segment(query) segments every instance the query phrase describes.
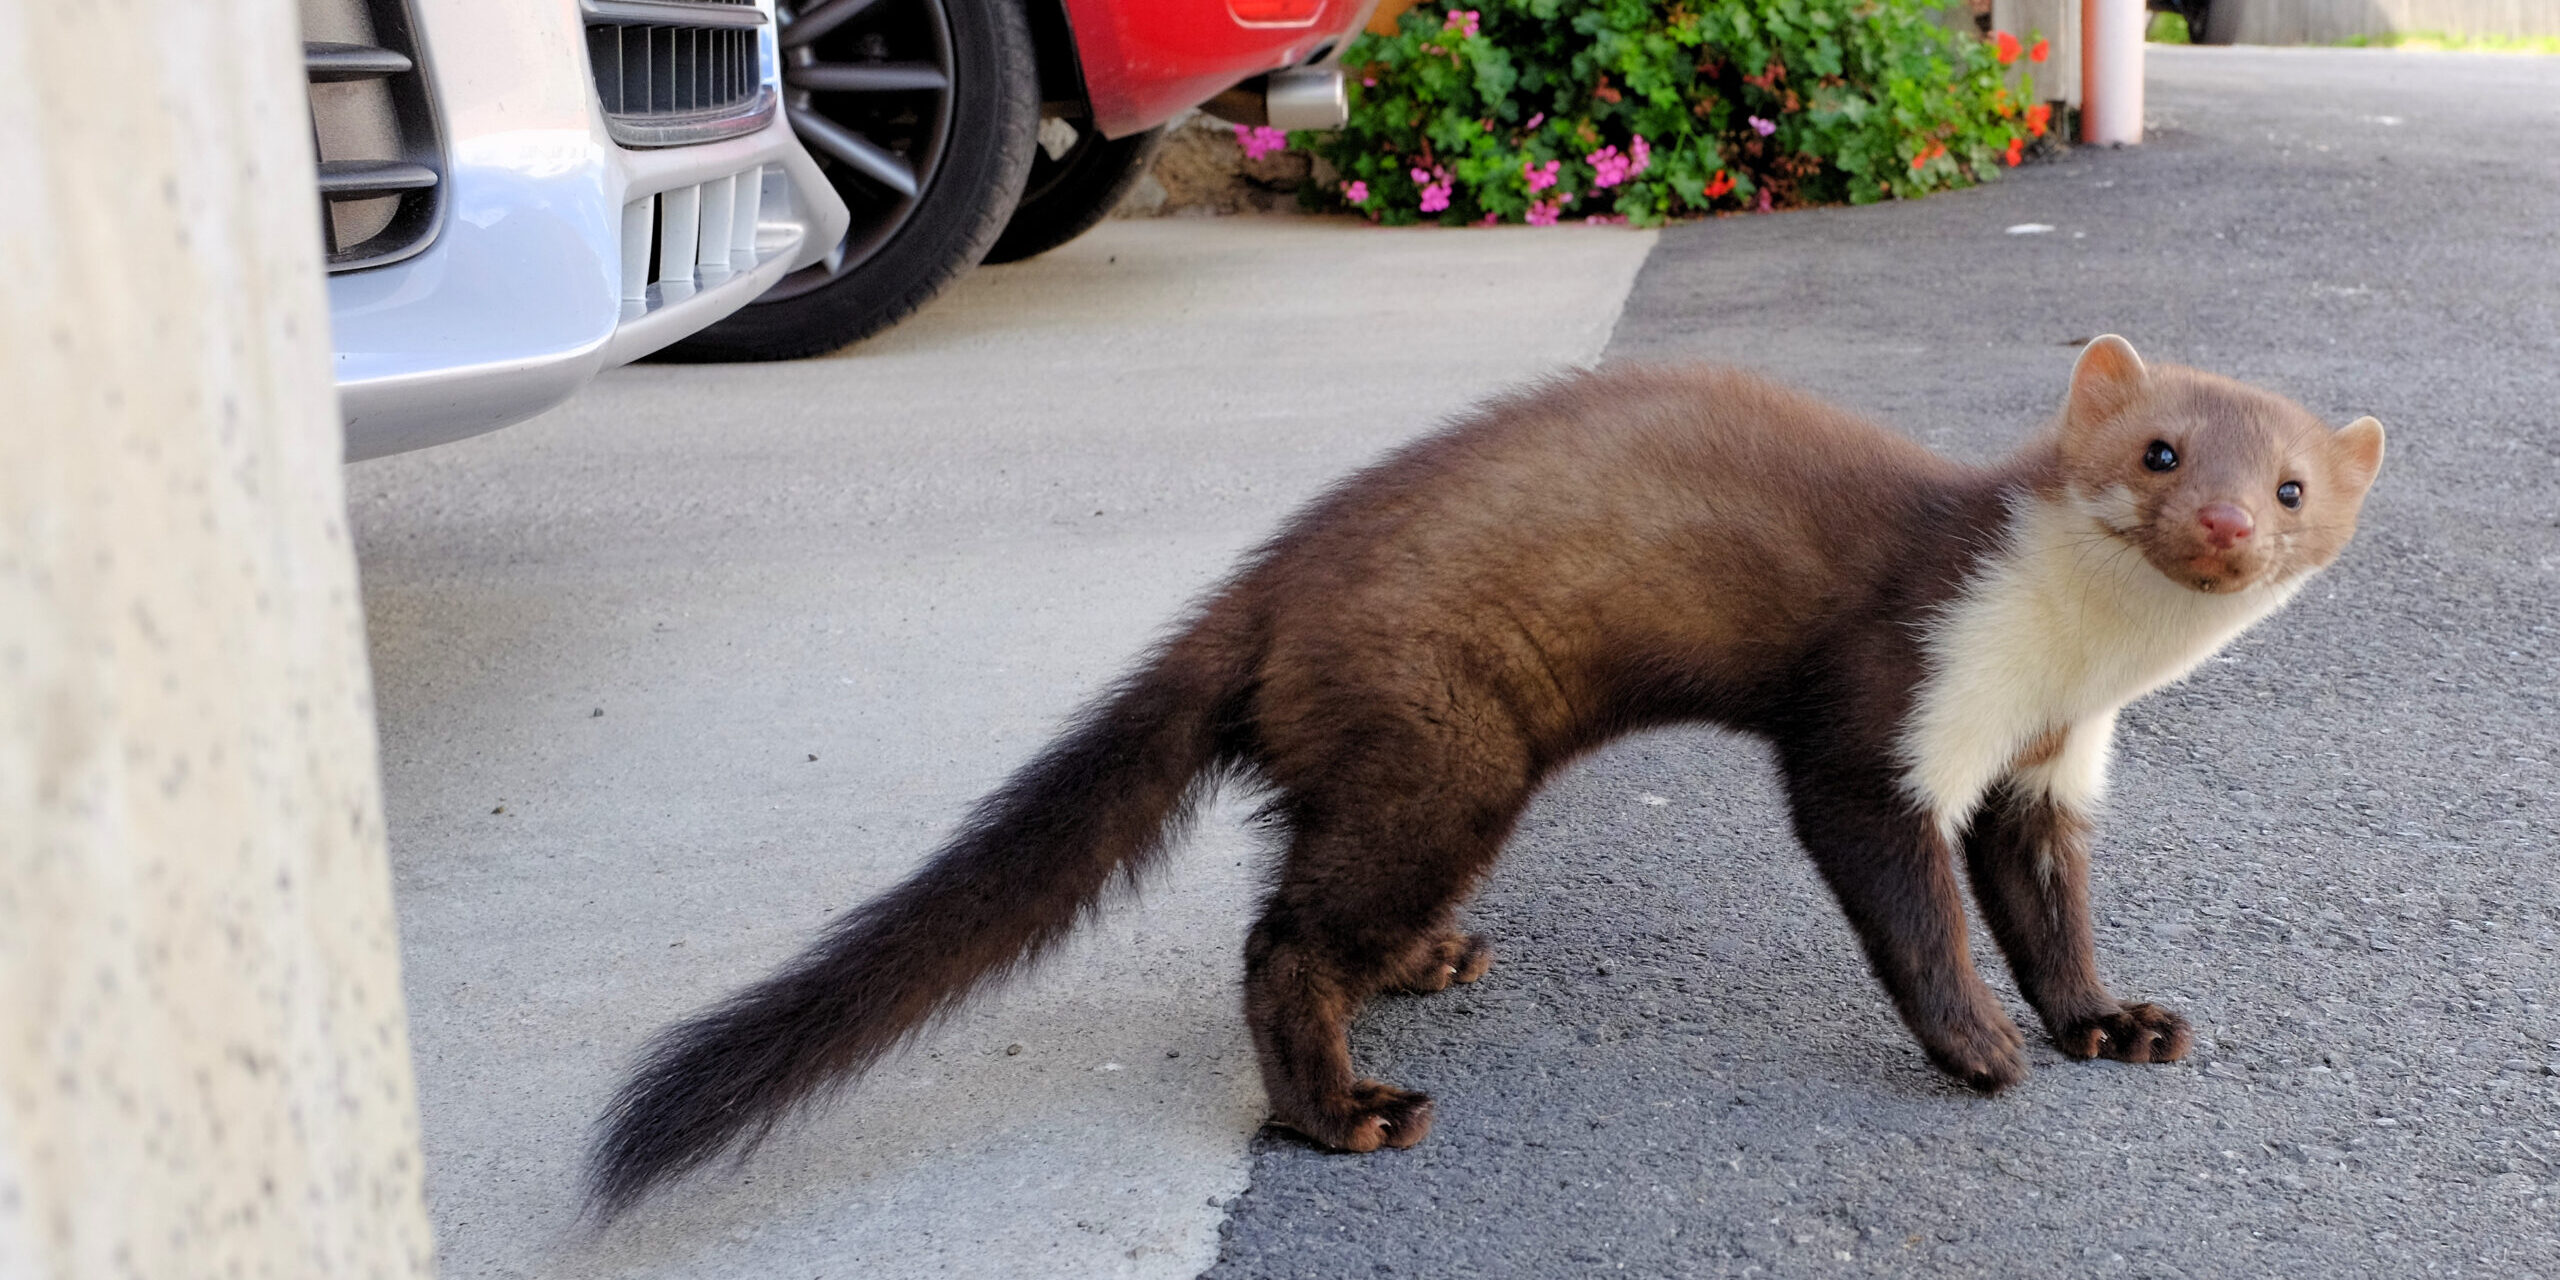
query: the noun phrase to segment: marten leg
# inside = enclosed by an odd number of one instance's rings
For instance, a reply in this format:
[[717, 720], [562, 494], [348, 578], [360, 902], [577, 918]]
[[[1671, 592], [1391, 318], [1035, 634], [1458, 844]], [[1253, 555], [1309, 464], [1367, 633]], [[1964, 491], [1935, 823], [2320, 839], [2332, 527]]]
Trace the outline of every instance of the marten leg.
[[1489, 953], [1461, 942], [1449, 923], [1456, 905], [1496, 854], [1509, 821], [1472, 822], [1440, 801], [1425, 812], [1407, 802], [1373, 805], [1326, 805], [1323, 816], [1300, 816], [1282, 876], [1247, 944], [1246, 1006], [1275, 1120], [1324, 1145], [1355, 1152], [1414, 1145], [1428, 1133], [1432, 1117], [1429, 1096], [1354, 1076], [1346, 1033], [1363, 1000], [1384, 989], [1407, 984], [1426, 966], [1474, 977]]
[[2022, 1036], [1971, 965], [1960, 891], [1949, 848], [1929, 819], [1898, 793], [1890, 763], [1879, 760], [1864, 768], [1822, 752], [1783, 752], [1795, 827], [1863, 944], [1872, 969], [1934, 1065], [1986, 1093], [2016, 1083], [2026, 1074]]
[[1976, 901], [2008, 960], [2022, 993], [2039, 1012], [2059, 1049], [2076, 1058], [2107, 1057], [2130, 1062], [2175, 1061], [2185, 1056], [2192, 1042], [2189, 1027], [2178, 1014], [2152, 1003], [2122, 1003], [2109, 994], [2097, 975], [2088, 893], [2090, 824], [2084, 815], [2042, 789], [2014, 778], [1986, 798], [1965, 845]]

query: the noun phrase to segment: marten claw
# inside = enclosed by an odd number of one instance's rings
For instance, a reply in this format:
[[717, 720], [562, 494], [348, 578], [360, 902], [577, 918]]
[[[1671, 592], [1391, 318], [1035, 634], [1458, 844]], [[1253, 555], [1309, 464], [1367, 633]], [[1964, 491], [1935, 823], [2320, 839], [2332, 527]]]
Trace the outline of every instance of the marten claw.
[[1419, 960], [1398, 985], [1411, 993], [1426, 994], [1443, 990], [1454, 983], [1471, 983], [1481, 978], [1494, 960], [1491, 947], [1481, 936], [1452, 931], [1435, 938]]
[[2187, 1056], [2193, 1043], [2190, 1026], [2179, 1014], [2155, 1003], [2139, 1002], [2121, 1006], [2118, 1010], [2077, 1021], [2062, 1028], [2054, 1037], [2058, 1048], [2068, 1056], [2082, 1059], [2105, 1058], [2132, 1063], [2161, 1063], [2177, 1061]]
[[1304, 1118], [1275, 1117], [1279, 1122], [1324, 1146], [1352, 1153], [1371, 1153], [1383, 1148], [1409, 1148], [1429, 1135], [1433, 1118], [1432, 1101], [1428, 1094], [1398, 1089], [1373, 1080], [1355, 1082], [1346, 1095], [1316, 1105], [1315, 1114]]

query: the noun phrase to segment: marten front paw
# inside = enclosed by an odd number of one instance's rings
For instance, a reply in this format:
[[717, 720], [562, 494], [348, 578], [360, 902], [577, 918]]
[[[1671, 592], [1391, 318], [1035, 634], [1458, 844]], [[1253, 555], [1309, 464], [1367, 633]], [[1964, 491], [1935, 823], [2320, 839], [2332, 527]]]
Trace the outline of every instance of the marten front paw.
[[2027, 1073], [2023, 1035], [2006, 1017], [1999, 1017], [1966, 1027], [1942, 1029], [1924, 1046], [1931, 1062], [1947, 1074], [1984, 1093], [1995, 1093], [2022, 1080]]
[[1433, 1117], [1432, 1099], [1426, 1094], [1398, 1089], [1374, 1080], [1360, 1080], [1340, 1095], [1318, 1100], [1302, 1115], [1277, 1115], [1275, 1119], [1320, 1144], [1350, 1153], [1372, 1153], [1381, 1147], [1404, 1148], [1413, 1146], [1430, 1133]]
[[2123, 1005], [2116, 1011], [2072, 1022], [2055, 1034], [2056, 1045], [2068, 1056], [2083, 1059], [2102, 1057], [2133, 1063], [2173, 1062], [2186, 1057], [2192, 1045], [2192, 1031], [2182, 1016], [2157, 1004], [2144, 1002]]
[[1481, 978], [1488, 969], [1493, 959], [1492, 949], [1482, 936], [1451, 931], [1434, 938], [1404, 971], [1398, 985], [1409, 992], [1424, 994], [1441, 991], [1453, 983], [1471, 983]]

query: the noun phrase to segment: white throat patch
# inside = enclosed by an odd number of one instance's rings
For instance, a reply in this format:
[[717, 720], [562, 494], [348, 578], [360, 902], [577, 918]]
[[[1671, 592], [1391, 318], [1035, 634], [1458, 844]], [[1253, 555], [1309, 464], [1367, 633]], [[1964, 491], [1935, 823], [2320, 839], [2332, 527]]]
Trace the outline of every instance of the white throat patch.
[[[2065, 807], [2086, 811], [2101, 796], [2115, 713], [2124, 703], [2184, 676], [2206, 657], [2290, 599], [2309, 575], [2222, 595], [2198, 592], [2165, 577], [2132, 545], [2108, 532], [2123, 525], [2121, 495], [2055, 502], [2028, 495], [2015, 504], [2003, 544], [1928, 625], [1923, 641], [1927, 671], [1902, 730], [1903, 786], [1952, 844], [1989, 790], [2011, 774]], [[2050, 732], [2065, 735], [2058, 751], [2022, 769], [2020, 754]]]

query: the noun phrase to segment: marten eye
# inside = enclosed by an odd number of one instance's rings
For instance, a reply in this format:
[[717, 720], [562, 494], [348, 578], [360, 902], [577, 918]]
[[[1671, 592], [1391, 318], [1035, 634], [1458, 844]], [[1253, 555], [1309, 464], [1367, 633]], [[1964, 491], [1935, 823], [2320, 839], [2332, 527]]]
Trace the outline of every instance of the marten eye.
[[2279, 485], [2276, 495], [2281, 505], [2289, 509], [2298, 509], [2302, 500], [2302, 485], [2295, 481], [2286, 481]]
[[2154, 472], [2167, 472], [2176, 468], [2180, 460], [2175, 449], [2165, 441], [2155, 440], [2149, 444], [2141, 460], [2146, 468]]

